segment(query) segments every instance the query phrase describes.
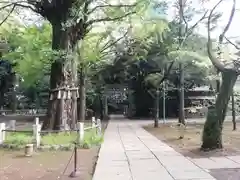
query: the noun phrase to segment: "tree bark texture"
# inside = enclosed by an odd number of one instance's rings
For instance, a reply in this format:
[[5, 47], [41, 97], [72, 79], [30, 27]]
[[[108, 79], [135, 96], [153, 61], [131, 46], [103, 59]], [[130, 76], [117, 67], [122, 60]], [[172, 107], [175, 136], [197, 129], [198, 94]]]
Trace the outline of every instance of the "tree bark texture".
[[201, 145], [202, 150], [209, 150], [218, 149], [223, 147], [222, 142], [222, 133], [223, 123], [226, 116], [227, 108], [230, 97], [232, 94], [234, 85], [235, 85], [238, 76], [236, 72], [232, 70], [227, 70], [223, 72], [222, 73], [222, 82], [219, 93], [218, 94], [215, 105], [210, 108], [209, 107], [207, 118], [204, 126], [202, 140], [203, 141], [202, 146]]
[[76, 74], [77, 70], [77, 66], [74, 58], [67, 58], [66, 54], [71, 54], [74, 49], [74, 44], [71, 38], [73, 32], [71, 27], [66, 28], [62, 26], [61, 22], [52, 23], [52, 49], [58, 51], [63, 51], [65, 54], [64, 56], [58, 55], [56, 59], [51, 65], [50, 88], [50, 97], [48, 109], [47, 118], [43, 125], [43, 129], [54, 129], [58, 130], [63, 128], [65, 129], [69, 127], [74, 128], [76, 122], [77, 114], [77, 90], [69, 90], [77, 87], [77, 76]]
[[79, 120], [83, 122], [85, 121], [86, 107], [86, 89], [85, 84], [86, 86], [86, 80], [85, 71], [84, 67], [82, 67], [80, 73], [80, 84], [79, 88], [80, 94], [79, 102], [80, 100], [79, 113]]

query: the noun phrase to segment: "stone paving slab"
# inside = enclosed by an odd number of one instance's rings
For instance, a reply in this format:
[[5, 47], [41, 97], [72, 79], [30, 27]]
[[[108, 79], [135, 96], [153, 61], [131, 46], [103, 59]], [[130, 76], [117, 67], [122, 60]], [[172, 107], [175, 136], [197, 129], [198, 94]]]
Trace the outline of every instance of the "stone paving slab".
[[164, 180], [173, 180], [173, 178], [168, 174], [164, 174], [160, 172], [153, 173], [151, 172], [146, 172], [143, 174], [140, 173], [140, 174], [133, 175], [133, 180], [161, 180], [159, 179]]
[[227, 156], [227, 158], [231, 160], [240, 164], [240, 156]]
[[164, 166], [167, 170], [178, 170], [180, 166], [180, 168], [181, 170], [186, 171], [192, 171], [199, 170], [200, 168], [194, 164], [194, 163], [187, 159], [183, 156], [170, 156], [172, 157], [166, 156], [162, 156], [159, 158], [158, 156], [158, 159]]
[[216, 178], [218, 179], [216, 180], [240, 180], [240, 169], [233, 168], [235, 169], [214, 169], [210, 171], [211, 175], [212, 175]]
[[208, 158], [200, 158], [196, 159], [192, 159], [193, 162], [200, 167], [204, 169], [215, 169], [213, 168], [217, 169], [221, 168], [222, 165], [220, 164], [218, 164], [212, 160]]
[[240, 168], [240, 164], [237, 163], [232, 160], [229, 159], [225, 157], [211, 157], [210, 159], [214, 161], [218, 164], [224, 165], [221, 167], [226, 168]]
[[169, 173], [172, 175], [175, 180], [190, 180], [207, 179], [211, 179], [215, 180], [214, 179], [209, 173], [204, 171], [204, 170], [199, 169], [197, 170], [192, 170], [190, 171], [182, 170], [180, 167], [179, 170], [173, 170], [169, 169]]
[[139, 160], [144, 159], [156, 159], [154, 155], [150, 152], [138, 151], [126, 151], [126, 154], [129, 160], [133, 160], [135, 159]]
[[240, 163], [238, 163], [235, 161], [233, 160], [237, 158], [234, 158], [230, 159], [229, 157], [212, 157], [208, 158], [202, 158], [192, 159], [192, 163], [193, 162], [200, 167], [204, 169], [215, 169], [230, 168], [228, 169], [235, 168], [240, 168]]
[[196, 165], [190, 160], [186, 158], [164, 143], [153, 136], [143, 129], [136, 123], [129, 121], [110, 121], [104, 136], [104, 142], [100, 150], [96, 168], [93, 178], [93, 180], [216, 180], [211, 175]]

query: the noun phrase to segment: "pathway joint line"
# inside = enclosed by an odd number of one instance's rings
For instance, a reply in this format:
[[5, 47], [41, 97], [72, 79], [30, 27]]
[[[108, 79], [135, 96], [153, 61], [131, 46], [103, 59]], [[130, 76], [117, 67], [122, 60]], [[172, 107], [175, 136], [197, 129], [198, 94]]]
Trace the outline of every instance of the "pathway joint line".
[[[172, 176], [172, 175], [166, 168], [163, 164], [164, 163], [161, 163], [157, 156], [153, 153], [151, 149], [146, 145], [136, 133], [135, 130], [134, 132], [136, 136], [139, 140], [140, 141], [141, 141], [146, 148], [151, 152], [156, 159], [164, 168], [173, 179], [174, 180], [176, 179]], [[134, 130], [133, 129], [132, 126], [130, 129]]]
[[118, 124], [117, 126], [118, 134], [120, 138], [121, 143], [122, 147], [123, 145], [124, 153], [127, 159], [128, 167], [131, 177], [131, 180], [135, 180], [133, 178], [132, 172], [130, 166], [130, 162], [128, 157], [126, 153], [126, 150], [124, 146], [122, 138], [120, 133], [119, 126]]

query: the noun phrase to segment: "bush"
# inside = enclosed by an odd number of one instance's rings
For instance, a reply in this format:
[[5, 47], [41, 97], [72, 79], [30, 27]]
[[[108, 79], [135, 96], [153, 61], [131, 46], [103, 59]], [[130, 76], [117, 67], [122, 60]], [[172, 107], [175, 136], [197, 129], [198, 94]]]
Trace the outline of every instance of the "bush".
[[[72, 146], [76, 142], [77, 138], [77, 132], [63, 132], [59, 133], [50, 133], [45, 135], [41, 135], [41, 146], [67, 145]], [[10, 132], [6, 134], [6, 139], [4, 143], [6, 145], [10, 145], [17, 148], [17, 149], [22, 148], [27, 144], [32, 143], [34, 143], [34, 140], [32, 134], [27, 134], [15, 132], [17, 133], [11, 133]], [[96, 130], [97, 129], [92, 129], [88, 131], [85, 131], [83, 143], [82, 141], [78, 146], [80, 148], [85, 148], [87, 149], [93, 147], [91, 146], [99, 145], [101, 144], [103, 140], [103, 136], [101, 135], [102, 136], [97, 135]], [[11, 147], [9, 146], [4, 146], [7, 147]]]
[[33, 136], [29, 134], [17, 133], [18, 132], [14, 133], [16, 132], [12, 133], [6, 133], [6, 138], [4, 143], [7, 144], [14, 144], [18, 146], [27, 145], [25, 144], [33, 143]]

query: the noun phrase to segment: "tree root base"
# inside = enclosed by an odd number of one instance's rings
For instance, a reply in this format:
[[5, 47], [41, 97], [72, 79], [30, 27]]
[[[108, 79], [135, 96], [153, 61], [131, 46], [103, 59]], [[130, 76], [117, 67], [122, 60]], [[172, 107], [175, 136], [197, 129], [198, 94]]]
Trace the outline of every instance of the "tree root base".
[[207, 147], [202, 146], [200, 149], [200, 151], [207, 152], [214, 151], [215, 150], [219, 150], [223, 149], [223, 146]]

